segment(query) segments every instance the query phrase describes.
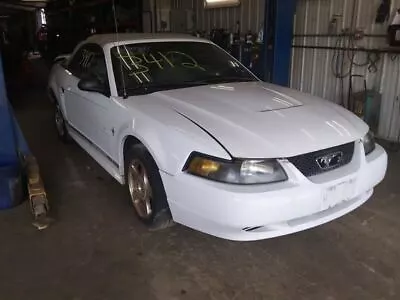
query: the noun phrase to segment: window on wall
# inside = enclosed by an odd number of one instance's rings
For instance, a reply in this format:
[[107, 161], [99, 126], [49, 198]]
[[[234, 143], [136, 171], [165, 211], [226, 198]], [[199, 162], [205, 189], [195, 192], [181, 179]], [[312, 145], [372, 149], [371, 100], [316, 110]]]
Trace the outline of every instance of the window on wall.
[[236, 6], [240, 5], [240, 0], [204, 0], [204, 4], [205, 8], [212, 8], [229, 7]]
[[41, 25], [46, 25], [47, 23], [46, 14], [44, 9], [42, 8], [40, 11], [40, 15]]

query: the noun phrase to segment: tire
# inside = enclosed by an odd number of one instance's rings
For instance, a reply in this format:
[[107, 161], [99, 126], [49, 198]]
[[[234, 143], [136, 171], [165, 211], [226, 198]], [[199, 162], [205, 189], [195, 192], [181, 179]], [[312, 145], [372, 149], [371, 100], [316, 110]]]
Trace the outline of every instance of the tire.
[[172, 218], [168, 204], [166, 194], [158, 168], [153, 158], [143, 145], [139, 144], [130, 147], [125, 155], [125, 164], [126, 184], [130, 199], [136, 214], [140, 221], [153, 230], [163, 229], [169, 227], [173, 224]]
[[70, 136], [68, 132], [63, 114], [58, 103], [55, 104], [54, 121], [55, 125], [58, 137], [59, 137], [61, 141], [65, 143], [69, 143], [71, 140]]

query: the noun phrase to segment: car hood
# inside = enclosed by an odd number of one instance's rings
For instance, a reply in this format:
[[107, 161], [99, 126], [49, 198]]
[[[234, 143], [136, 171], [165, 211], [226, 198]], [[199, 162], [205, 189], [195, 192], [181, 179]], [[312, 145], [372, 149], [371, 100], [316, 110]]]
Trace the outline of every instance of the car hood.
[[173, 110], [182, 115], [206, 131], [227, 149], [232, 156], [244, 158], [268, 158], [289, 157], [331, 147], [360, 139], [368, 130], [368, 126], [353, 114], [343, 108], [325, 100], [287, 88], [259, 82], [238, 83], [201, 86], [176, 90], [171, 90], [154, 93], [150, 95], [161, 102], [164, 106], [167, 102]]

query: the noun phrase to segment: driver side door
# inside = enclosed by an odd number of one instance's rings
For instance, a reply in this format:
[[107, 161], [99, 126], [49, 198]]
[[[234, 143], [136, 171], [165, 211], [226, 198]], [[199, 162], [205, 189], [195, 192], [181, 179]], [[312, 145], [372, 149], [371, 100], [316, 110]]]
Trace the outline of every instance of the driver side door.
[[103, 50], [98, 44], [85, 44], [78, 50], [68, 66], [68, 70], [71, 74], [67, 83], [63, 90], [65, 94], [65, 106], [67, 118], [70, 126], [73, 130], [92, 144], [105, 155], [110, 156], [110, 140], [114, 131], [111, 126], [109, 113], [111, 109], [112, 104], [109, 93], [90, 92], [79, 89], [78, 84], [82, 78], [97, 78], [106, 88], [109, 92], [109, 83], [105, 59]]

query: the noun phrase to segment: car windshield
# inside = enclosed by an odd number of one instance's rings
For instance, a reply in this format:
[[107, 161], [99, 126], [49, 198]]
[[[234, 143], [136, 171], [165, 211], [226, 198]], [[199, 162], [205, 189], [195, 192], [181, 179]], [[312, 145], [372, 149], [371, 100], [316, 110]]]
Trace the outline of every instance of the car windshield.
[[257, 79], [231, 56], [219, 48], [210, 43], [198, 42], [152, 42], [148, 43], [130, 44], [120, 46], [116, 46], [111, 49], [112, 62], [117, 89], [120, 96], [126, 96], [150, 93], [162, 90], [175, 89], [200, 85], [225, 83], [232, 82], [239, 82], [256, 81]]

